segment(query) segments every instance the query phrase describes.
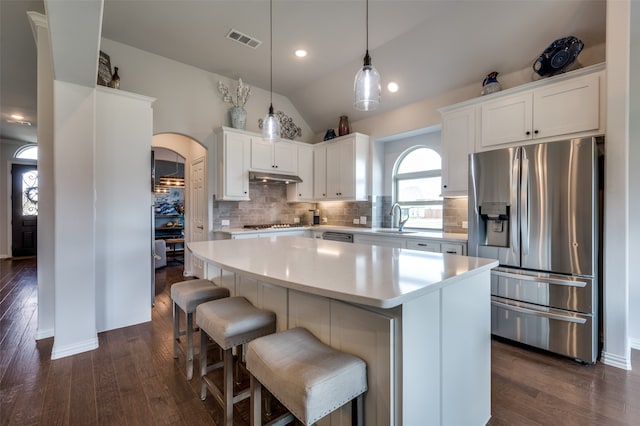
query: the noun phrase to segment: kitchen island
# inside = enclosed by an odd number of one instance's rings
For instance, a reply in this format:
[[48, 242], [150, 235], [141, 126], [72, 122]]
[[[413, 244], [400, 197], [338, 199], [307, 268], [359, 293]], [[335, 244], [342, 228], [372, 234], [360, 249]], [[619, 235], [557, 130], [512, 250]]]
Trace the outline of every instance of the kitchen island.
[[[483, 425], [490, 419], [490, 269], [498, 264], [494, 260], [377, 246], [372, 246], [296, 237], [190, 242], [187, 247], [195, 257], [205, 262], [207, 278], [216, 280], [236, 295], [245, 296], [253, 305], [276, 312], [278, 330], [300, 326], [305, 327], [325, 343], [363, 358], [367, 362], [369, 390], [365, 397], [365, 425]], [[333, 414], [331, 420], [320, 424], [338, 424], [349, 417], [349, 410], [345, 408]]]

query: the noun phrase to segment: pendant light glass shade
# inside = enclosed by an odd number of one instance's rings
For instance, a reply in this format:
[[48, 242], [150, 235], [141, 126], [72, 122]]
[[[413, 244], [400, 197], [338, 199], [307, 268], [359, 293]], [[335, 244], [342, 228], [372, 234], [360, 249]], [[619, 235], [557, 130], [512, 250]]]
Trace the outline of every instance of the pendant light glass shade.
[[378, 72], [371, 64], [369, 53], [367, 52], [364, 59], [364, 66], [357, 72], [354, 82], [354, 93], [355, 95], [354, 108], [361, 111], [371, 111], [376, 109], [379, 104], [381, 91], [380, 76]]
[[370, 111], [375, 110], [380, 102], [381, 87], [380, 80], [380, 76], [378, 72], [371, 64], [371, 58], [368, 49], [368, 40], [369, 36], [368, 31], [369, 18], [368, 7], [368, 0], [366, 0], [366, 52], [364, 59], [363, 67], [359, 70], [355, 77], [354, 84], [354, 108], [361, 111]]
[[280, 126], [279, 119], [275, 116], [272, 103], [273, 91], [272, 85], [273, 77], [273, 37], [272, 0], [270, 0], [270, 73], [270, 104], [269, 111], [263, 121], [262, 133], [264, 138], [270, 141], [274, 141], [280, 138]]
[[266, 116], [263, 121], [263, 126], [262, 130], [263, 138], [273, 141], [279, 139], [280, 139], [280, 124], [278, 119], [273, 112], [273, 106], [271, 105], [269, 109], [269, 112]]

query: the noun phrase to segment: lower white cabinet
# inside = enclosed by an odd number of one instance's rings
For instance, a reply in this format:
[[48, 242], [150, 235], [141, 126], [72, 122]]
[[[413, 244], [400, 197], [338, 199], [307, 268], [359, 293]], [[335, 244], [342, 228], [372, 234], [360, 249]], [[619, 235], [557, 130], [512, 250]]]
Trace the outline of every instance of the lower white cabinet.
[[397, 248], [405, 248], [415, 250], [426, 251], [430, 252], [466, 255], [466, 244], [462, 242], [458, 243], [454, 242], [443, 242], [440, 240], [421, 238], [417, 238], [409, 239], [396, 236], [370, 235], [354, 234], [354, 243], [373, 245]]
[[354, 234], [354, 243], [373, 245], [390, 247], [399, 248], [405, 248], [405, 240], [398, 238], [392, 238], [381, 236], [376, 236], [362, 235]]
[[432, 252], [441, 252], [441, 244], [437, 242], [426, 241], [418, 240], [406, 240], [406, 248], [416, 250]]

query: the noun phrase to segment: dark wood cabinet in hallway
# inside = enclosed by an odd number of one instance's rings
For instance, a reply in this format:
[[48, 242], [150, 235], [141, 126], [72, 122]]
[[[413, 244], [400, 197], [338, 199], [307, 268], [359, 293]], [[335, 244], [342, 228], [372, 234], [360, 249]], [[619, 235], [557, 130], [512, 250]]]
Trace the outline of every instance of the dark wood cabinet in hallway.
[[[222, 413], [211, 397], [202, 402], [199, 397], [199, 378], [186, 381], [183, 357], [174, 361], [172, 353], [172, 315], [170, 293], [171, 284], [182, 280], [182, 265], [171, 266], [156, 270], [156, 300], [151, 322], [98, 334], [100, 347], [93, 351], [53, 361], [50, 357], [53, 339], [35, 340], [37, 321], [37, 282], [35, 258], [19, 260], [0, 260], [0, 425], [93, 425], [158, 425], [162, 424], [193, 425], [219, 424]], [[583, 366], [565, 358], [529, 350], [495, 340], [492, 344], [492, 418], [489, 425], [640, 425], [640, 372], [626, 371], [600, 364]], [[238, 425], [248, 425], [248, 404], [240, 404], [234, 421]], [[633, 350], [633, 366], [640, 367], [640, 353]]]

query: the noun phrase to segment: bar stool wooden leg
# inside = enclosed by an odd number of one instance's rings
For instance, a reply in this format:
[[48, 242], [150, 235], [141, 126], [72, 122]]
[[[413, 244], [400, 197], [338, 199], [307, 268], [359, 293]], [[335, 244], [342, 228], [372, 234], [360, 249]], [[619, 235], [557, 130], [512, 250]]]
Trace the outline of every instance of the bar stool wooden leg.
[[[208, 355], [207, 351], [208, 341], [208, 337], [205, 332], [201, 332], [200, 335], [201, 339], [200, 352], [199, 356], [200, 358], [200, 374], [201, 378], [206, 376], [208, 371], [208, 364], [207, 359]], [[206, 399], [207, 385], [205, 381], [201, 379], [201, 393], [200, 397], [203, 401]]]
[[179, 356], [179, 342], [180, 338], [179, 321], [180, 309], [174, 301], [173, 306], [173, 328], [174, 326], [173, 334], [174, 338], [173, 347], [173, 356], [176, 360]]
[[234, 382], [233, 377], [233, 357], [232, 348], [225, 350], [223, 354], [223, 365], [224, 395], [219, 396], [224, 398], [222, 402], [225, 420], [225, 424], [228, 426], [233, 426], [233, 386]]
[[262, 402], [261, 393], [261, 389], [262, 387], [259, 381], [257, 381], [251, 374], [250, 379], [250, 390], [251, 394], [250, 411], [250, 419], [251, 425], [261, 425], [261, 400]]
[[193, 314], [186, 314], [186, 343], [187, 347], [186, 356], [186, 361], [187, 379], [191, 380], [193, 373], [193, 361], [194, 357], [193, 338]]

